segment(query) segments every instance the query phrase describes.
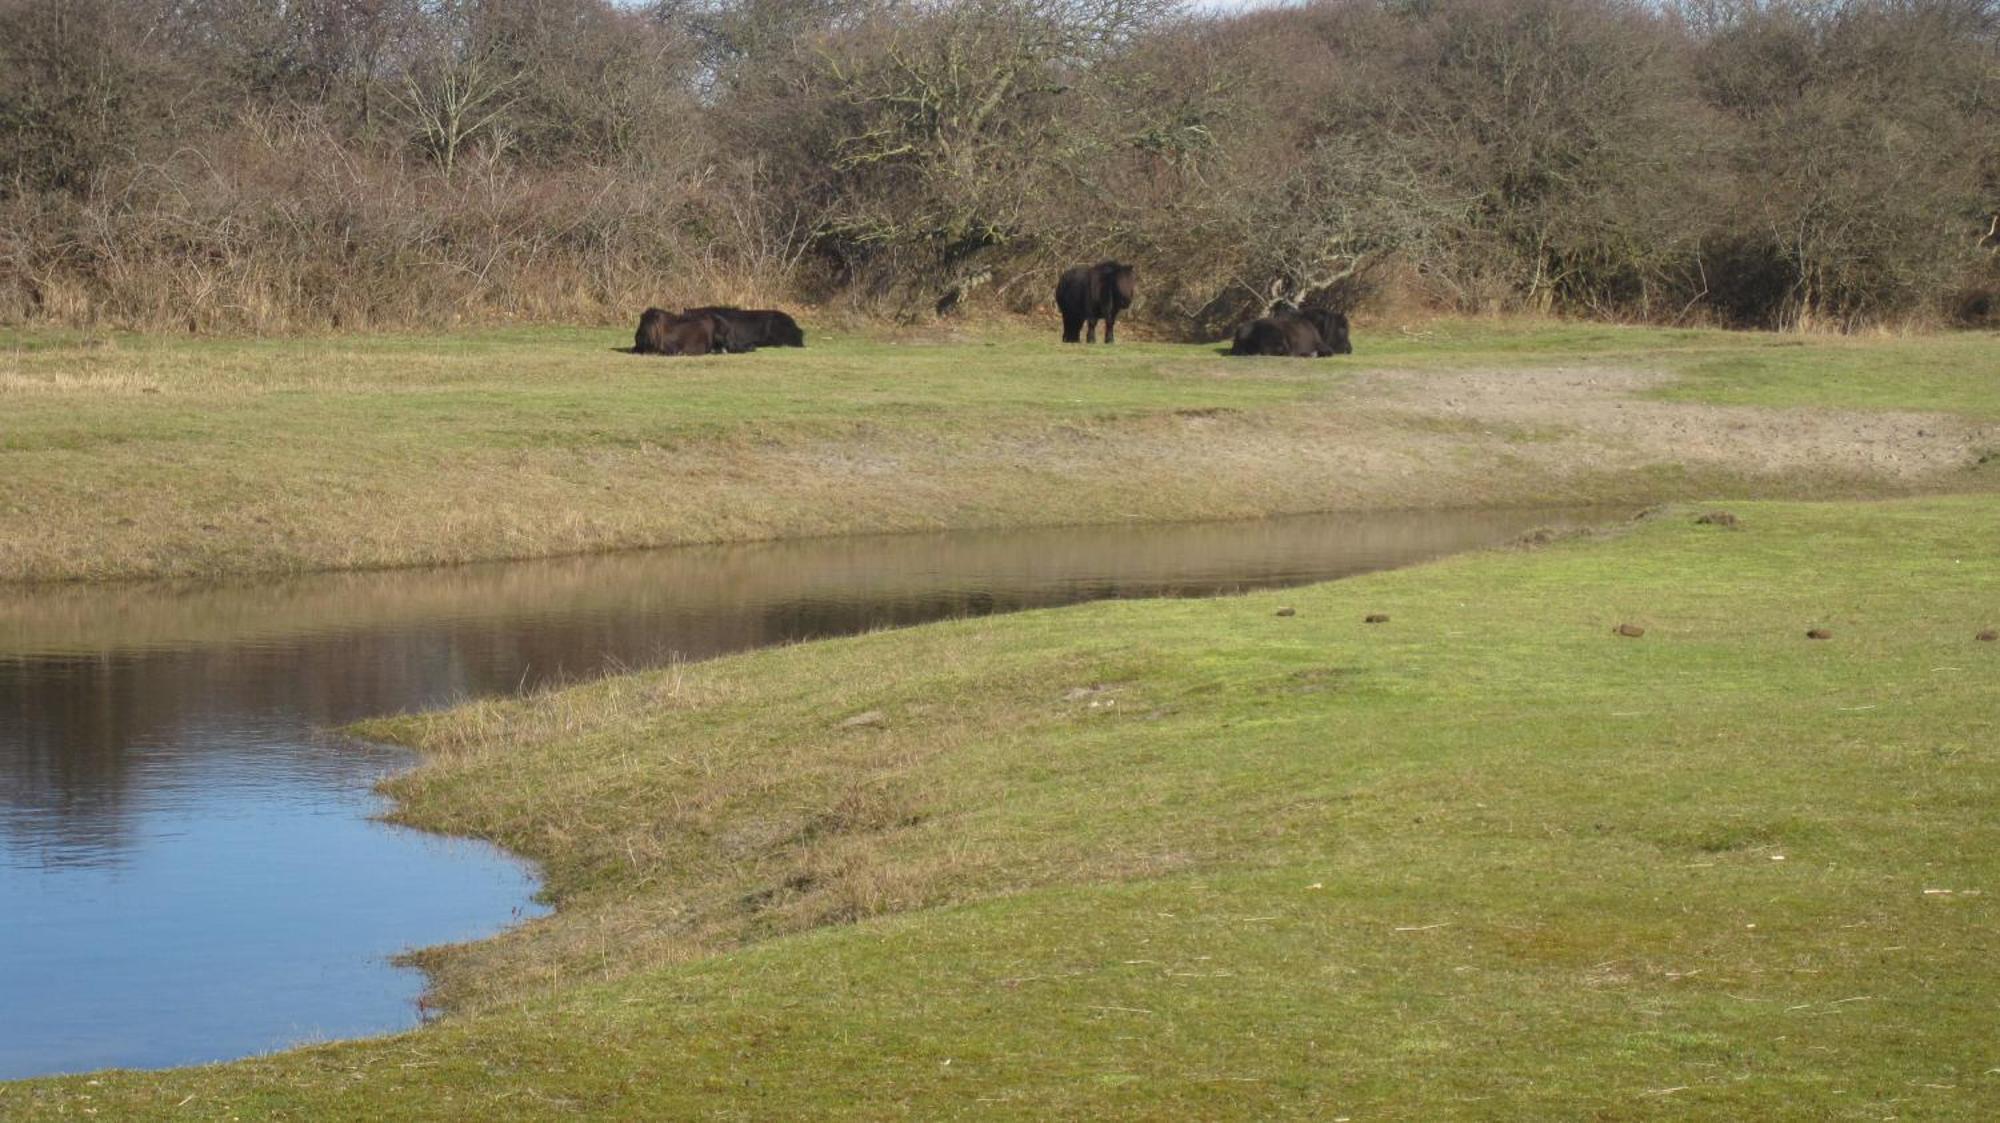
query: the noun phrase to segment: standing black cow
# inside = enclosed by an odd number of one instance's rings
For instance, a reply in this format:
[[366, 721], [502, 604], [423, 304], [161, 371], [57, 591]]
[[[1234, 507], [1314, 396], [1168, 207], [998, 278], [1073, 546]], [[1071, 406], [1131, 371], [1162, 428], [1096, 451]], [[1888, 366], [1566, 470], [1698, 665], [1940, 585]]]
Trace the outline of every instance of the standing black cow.
[[731, 306], [711, 306], [686, 310], [685, 315], [712, 315], [725, 323], [732, 341], [732, 349], [738, 349], [734, 344], [741, 343], [740, 350], [750, 350], [757, 346], [804, 347], [804, 333], [792, 316], [777, 310], [747, 310]]
[[1103, 320], [1106, 345], [1112, 343], [1116, 317], [1119, 313], [1130, 306], [1135, 292], [1134, 268], [1111, 260], [1091, 266], [1078, 266], [1065, 271], [1059, 279], [1055, 295], [1063, 320], [1062, 340], [1067, 343], [1094, 342], [1097, 322]]

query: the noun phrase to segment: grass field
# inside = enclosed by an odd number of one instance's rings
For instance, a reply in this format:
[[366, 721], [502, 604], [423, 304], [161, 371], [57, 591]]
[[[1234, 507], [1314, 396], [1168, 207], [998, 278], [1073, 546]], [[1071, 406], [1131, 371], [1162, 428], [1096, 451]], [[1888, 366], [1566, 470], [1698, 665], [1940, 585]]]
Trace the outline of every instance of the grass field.
[[503, 938], [430, 956], [454, 1014], [425, 1031], [201, 1069], [0, 1084], [5, 1118], [801, 1118], [1602, 1118], [1991, 1119], [2000, 1114], [1994, 1011], [2000, 1004], [2000, 645], [1973, 636], [2000, 623], [2000, 497], [1965, 496], [1882, 503], [1732, 503], [1739, 529], [1696, 525], [1697, 508], [1673, 508], [1606, 534], [1278, 593], [1203, 601], [1114, 602], [779, 649], [367, 727], [430, 750], [430, 763], [392, 786], [408, 821], [492, 838], [543, 863], [558, 913]]
[[1408, 328], [1361, 324], [1352, 360], [1229, 360], [1212, 347], [1135, 342], [1088, 350], [1010, 328], [950, 339], [812, 333], [809, 348], [683, 361], [633, 357], [622, 329], [520, 329], [453, 336], [213, 339], [0, 331], [0, 581], [225, 576], [551, 555], [654, 545], [868, 531], [1231, 517], [1323, 510], [1648, 500], [1718, 494], [1783, 496], [1872, 495], [1986, 489], [2000, 440], [2000, 350], [1991, 334], [1847, 340], [1538, 323], [1441, 321]]

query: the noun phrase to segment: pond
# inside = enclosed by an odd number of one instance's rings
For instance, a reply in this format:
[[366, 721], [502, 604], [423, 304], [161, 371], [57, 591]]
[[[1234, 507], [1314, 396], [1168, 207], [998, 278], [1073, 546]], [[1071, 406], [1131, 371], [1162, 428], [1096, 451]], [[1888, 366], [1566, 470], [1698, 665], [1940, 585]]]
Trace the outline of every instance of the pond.
[[1223, 523], [838, 538], [210, 586], [83, 586], [0, 590], [0, 1027], [0, 1079], [110, 1067], [160, 1067], [239, 1057], [308, 1042], [394, 1031], [419, 1023], [423, 975], [393, 962], [401, 950], [481, 937], [540, 913], [533, 869], [489, 845], [385, 825], [374, 781], [415, 761], [409, 753], [324, 732], [362, 717], [427, 708], [660, 662], [932, 620], [1118, 597], [1211, 595], [1331, 579], [1506, 542], [1531, 529], [1605, 522], [1626, 512], [1570, 509], [1340, 515]]

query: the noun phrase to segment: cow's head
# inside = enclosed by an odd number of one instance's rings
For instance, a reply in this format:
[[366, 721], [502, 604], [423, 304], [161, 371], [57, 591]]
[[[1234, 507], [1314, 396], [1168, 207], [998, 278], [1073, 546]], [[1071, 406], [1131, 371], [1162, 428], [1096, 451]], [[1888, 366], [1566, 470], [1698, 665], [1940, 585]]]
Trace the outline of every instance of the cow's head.
[[1116, 306], [1121, 309], [1129, 307], [1134, 297], [1136, 290], [1134, 266], [1127, 264], [1121, 264], [1114, 261], [1105, 263], [1105, 270], [1109, 289], [1114, 295]]

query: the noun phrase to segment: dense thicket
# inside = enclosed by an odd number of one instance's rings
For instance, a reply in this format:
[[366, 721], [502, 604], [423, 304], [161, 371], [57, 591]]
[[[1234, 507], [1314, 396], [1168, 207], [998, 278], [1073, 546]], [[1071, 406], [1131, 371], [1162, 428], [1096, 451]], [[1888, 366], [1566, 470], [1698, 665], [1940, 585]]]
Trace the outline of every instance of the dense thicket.
[[1627, 318], [1775, 326], [1992, 318], [2000, 264], [1976, 243], [2000, 201], [2000, 0], [1683, 0], [1331, 0], [1239, 15], [1188, 14], [1172, 0], [663, 0], [646, 7], [577, 0], [0, 0], [0, 319], [243, 328], [441, 324], [464, 319], [622, 318], [644, 305], [732, 299], [819, 299], [896, 317], [1045, 303], [1058, 265], [1115, 255], [1140, 266], [1142, 317], [1196, 335], [1279, 298], [1352, 304], [1384, 291], [1460, 309], [1529, 308]]

